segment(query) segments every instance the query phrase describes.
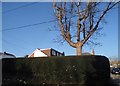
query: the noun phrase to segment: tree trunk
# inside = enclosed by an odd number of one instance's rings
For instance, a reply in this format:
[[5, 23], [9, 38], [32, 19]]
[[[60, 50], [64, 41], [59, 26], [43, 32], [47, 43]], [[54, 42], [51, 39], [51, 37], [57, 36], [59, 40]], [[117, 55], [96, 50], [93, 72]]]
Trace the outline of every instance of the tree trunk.
[[76, 49], [77, 56], [78, 55], [82, 55], [82, 46], [78, 46]]

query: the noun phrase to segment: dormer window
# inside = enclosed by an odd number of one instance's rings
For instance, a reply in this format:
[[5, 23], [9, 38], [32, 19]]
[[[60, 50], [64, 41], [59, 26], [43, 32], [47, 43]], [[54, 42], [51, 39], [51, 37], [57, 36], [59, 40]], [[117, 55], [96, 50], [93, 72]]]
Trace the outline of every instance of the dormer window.
[[57, 56], [60, 56], [60, 54], [61, 53], [57, 52]]
[[60, 56], [63, 56], [61, 53]]
[[56, 56], [56, 51], [52, 50], [52, 55], [55, 56]]

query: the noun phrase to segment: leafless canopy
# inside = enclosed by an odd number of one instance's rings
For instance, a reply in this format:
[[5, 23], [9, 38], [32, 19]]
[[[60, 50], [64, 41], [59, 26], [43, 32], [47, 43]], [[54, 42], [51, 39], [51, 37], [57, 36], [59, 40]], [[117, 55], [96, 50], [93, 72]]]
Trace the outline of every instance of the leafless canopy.
[[[98, 30], [99, 30], [99, 25], [101, 21], [107, 12], [119, 3], [120, 2], [57, 2], [59, 3], [54, 2], [54, 11], [56, 15], [56, 17], [58, 20], [58, 21], [60, 28], [61, 34], [65, 41], [66, 40], [69, 44], [69, 45], [75, 48], [79, 49], [82, 51], [82, 49], [80, 49], [84, 45], [93, 34], [95, 32]], [[78, 52], [77, 54], [80, 53], [82, 52]]]

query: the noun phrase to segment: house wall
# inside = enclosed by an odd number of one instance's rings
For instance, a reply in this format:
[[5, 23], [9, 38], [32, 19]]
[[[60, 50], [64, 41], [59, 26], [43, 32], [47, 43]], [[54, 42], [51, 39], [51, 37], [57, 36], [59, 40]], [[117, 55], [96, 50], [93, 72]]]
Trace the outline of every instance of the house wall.
[[34, 57], [44, 57], [57, 56], [64, 56], [64, 54], [57, 51], [51, 48], [49, 49], [39, 49], [39, 48], [35, 50], [32, 54], [28, 56], [29, 58]]
[[40, 50], [36, 50], [34, 53], [34, 57], [47, 57], [47, 55], [46, 55], [42, 52]]
[[46, 54], [48, 56], [65, 56], [63, 54], [59, 52], [54, 49], [51, 48], [51, 49], [42, 50], [42, 52]]
[[51, 49], [51, 56], [64, 56], [64, 54], [57, 51], [53, 49]]
[[43, 50], [41, 51], [47, 55], [47, 56], [51, 56], [51, 49], [46, 49], [48, 50]]
[[33, 54], [28, 58], [33, 58], [34, 56], [34, 52]]

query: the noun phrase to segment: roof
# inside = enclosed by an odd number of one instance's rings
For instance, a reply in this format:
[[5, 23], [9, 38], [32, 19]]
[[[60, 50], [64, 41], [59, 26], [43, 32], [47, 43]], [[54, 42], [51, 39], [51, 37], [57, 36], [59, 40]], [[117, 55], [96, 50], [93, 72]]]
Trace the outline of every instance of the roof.
[[[47, 48], [45, 49], [39, 49], [41, 50], [49, 50], [53, 48]], [[40, 48], [36, 48], [38, 49]]]
[[[63, 53], [55, 49], [51, 48], [47, 48], [45, 49], [40, 49], [41, 51], [48, 50], [52, 50], [56, 51], [60, 53]], [[39, 49], [38, 47], [37, 49]]]
[[90, 55], [92, 54], [88, 52], [84, 52], [84, 53], [81, 54], [83, 55]]
[[15, 55], [8, 53], [4, 52], [0, 52], [0, 57], [2, 55], [6, 55], [15, 57]]
[[53, 50], [58, 53], [64, 55], [64, 52], [62, 53], [52, 48], [48, 48], [44, 49], [37, 48], [27, 57], [31, 57], [33, 55], [35, 55], [33, 54], [37, 51], [41, 51], [40, 52], [45, 54], [43, 55], [50, 56], [51, 56], [52, 51], [51, 53], [52, 49]]
[[44, 52], [42, 52], [40, 48], [35, 49], [30, 55], [27, 56], [29, 57], [38, 50], [42, 53], [46, 55]]

